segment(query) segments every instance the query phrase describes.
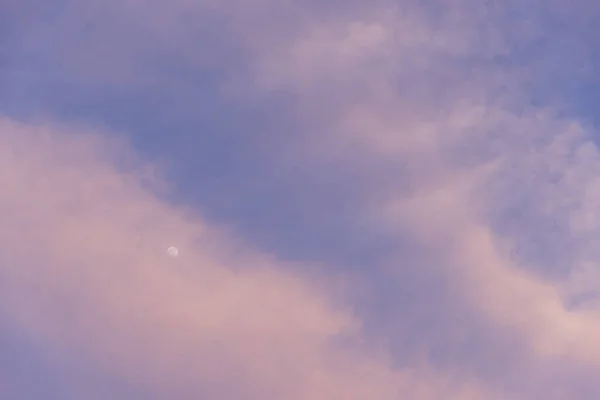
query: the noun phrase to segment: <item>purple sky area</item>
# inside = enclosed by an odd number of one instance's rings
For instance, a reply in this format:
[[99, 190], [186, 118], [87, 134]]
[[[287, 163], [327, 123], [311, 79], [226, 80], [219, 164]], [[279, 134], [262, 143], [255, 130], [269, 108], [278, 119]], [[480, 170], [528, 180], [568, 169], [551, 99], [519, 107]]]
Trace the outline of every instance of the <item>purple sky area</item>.
[[[600, 119], [600, 3], [587, 0], [426, 1], [252, 0], [0, 0], [0, 398], [10, 400], [502, 400], [597, 400], [600, 395]], [[180, 249], [177, 258], [166, 254], [170, 245]]]

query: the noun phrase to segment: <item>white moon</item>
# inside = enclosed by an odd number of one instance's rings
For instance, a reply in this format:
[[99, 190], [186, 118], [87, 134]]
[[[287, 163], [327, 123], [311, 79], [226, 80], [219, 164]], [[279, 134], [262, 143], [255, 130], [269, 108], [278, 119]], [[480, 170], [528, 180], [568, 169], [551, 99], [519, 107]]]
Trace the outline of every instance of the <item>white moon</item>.
[[178, 249], [175, 247], [172, 246], [167, 249], [167, 251], [168, 255], [172, 257], [177, 257], [179, 252], [178, 253]]

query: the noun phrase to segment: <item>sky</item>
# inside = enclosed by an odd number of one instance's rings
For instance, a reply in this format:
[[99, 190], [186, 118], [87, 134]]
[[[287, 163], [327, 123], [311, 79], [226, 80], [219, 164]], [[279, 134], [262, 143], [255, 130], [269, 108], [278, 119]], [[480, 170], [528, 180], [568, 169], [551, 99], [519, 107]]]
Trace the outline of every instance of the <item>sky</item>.
[[[0, 398], [19, 400], [161, 400], [165, 399], [276, 400], [442, 400], [593, 400], [600, 391], [600, 122], [597, 106], [600, 96], [600, 6], [589, 0], [424, 1], [254, 0], [11, 0], [0, 2]], [[179, 248], [176, 258], [166, 253], [170, 245]]]

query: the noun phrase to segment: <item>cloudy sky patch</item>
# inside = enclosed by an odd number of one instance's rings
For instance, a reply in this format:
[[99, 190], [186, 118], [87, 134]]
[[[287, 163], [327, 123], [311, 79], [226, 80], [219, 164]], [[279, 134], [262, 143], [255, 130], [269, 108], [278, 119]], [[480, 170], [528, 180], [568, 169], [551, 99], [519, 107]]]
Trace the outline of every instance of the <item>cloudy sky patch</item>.
[[[56, 1], [52, 6], [34, 0], [0, 5], [0, 354], [0, 394], [15, 399], [165, 399], [169, 398], [288, 399], [594, 399], [599, 389], [595, 374], [600, 366], [598, 293], [598, 178], [596, 53], [598, 8], [588, 1], [508, 2], [493, 6], [467, 0], [440, 5], [423, 2], [204, 1]], [[176, 260], [165, 253], [170, 245], [181, 250]]]

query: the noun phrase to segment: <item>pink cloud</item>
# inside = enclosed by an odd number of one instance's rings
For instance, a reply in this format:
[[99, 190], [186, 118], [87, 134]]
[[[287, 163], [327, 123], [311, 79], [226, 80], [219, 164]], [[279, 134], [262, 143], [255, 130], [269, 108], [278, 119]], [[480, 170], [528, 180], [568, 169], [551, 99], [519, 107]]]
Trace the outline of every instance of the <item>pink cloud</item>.
[[[300, 118], [315, 119], [319, 134], [308, 138], [310, 150], [298, 149], [351, 168], [355, 165], [379, 165], [379, 169], [400, 176], [396, 188], [383, 185], [364, 195], [372, 208], [356, 218], [371, 221], [373, 228], [398, 237], [409, 235], [421, 246], [440, 257], [432, 271], [442, 269], [448, 285], [459, 289], [454, 310], [473, 309], [478, 314], [477, 323], [486, 325], [506, 338], [518, 337], [523, 357], [529, 361], [522, 367], [523, 379], [540, 374], [569, 374], [541, 366], [565, 359], [581, 368], [595, 368], [600, 360], [594, 338], [600, 332], [596, 312], [569, 310], [565, 292], [572, 289], [571, 277], [585, 259], [589, 265], [597, 265], [597, 227], [595, 166], [600, 159], [589, 129], [575, 120], [561, 117], [550, 107], [532, 107], [522, 89], [531, 70], [526, 66], [500, 68], [492, 63], [469, 63], [471, 56], [481, 60], [510, 51], [511, 38], [496, 24], [482, 30], [499, 40], [488, 42], [488, 51], [481, 51], [481, 29], [461, 29], [453, 24], [430, 25], [423, 15], [373, 13], [343, 17], [334, 23], [311, 26], [288, 43], [258, 57], [258, 81], [264, 90], [285, 88], [297, 95]], [[542, 264], [553, 262], [540, 255], [534, 260], [517, 254], [515, 248], [525, 248], [547, 236], [544, 225], [531, 225], [531, 220], [516, 221], [509, 232], [498, 229], [519, 195], [540, 208], [523, 208], [545, 224], [557, 220], [555, 243], [570, 242], [574, 254], [564, 254], [568, 264], [561, 266], [561, 278], [551, 277]], [[447, 7], [463, 20], [480, 18], [475, 9]], [[401, 253], [395, 263], [397, 269], [417, 268], [403, 261]], [[544, 387], [537, 387], [537, 393], [546, 393]], [[398, 282], [399, 291], [407, 283]]]
[[[1, 182], [0, 208], [5, 216], [0, 233], [0, 275], [10, 289], [2, 294], [3, 323], [16, 327], [58, 359], [71, 359], [74, 364], [95, 368], [162, 396], [209, 395], [225, 398], [249, 398], [280, 397], [308, 399], [377, 397], [395, 399], [402, 395], [417, 399], [452, 398], [487, 398], [476, 383], [455, 382], [424, 368], [393, 369], [386, 357], [360, 345], [360, 321], [347, 309], [334, 306], [323, 285], [285, 271], [279, 261], [255, 251], [240, 252], [238, 244], [192, 214], [170, 206], [143, 185], [144, 165], [125, 169], [114, 161], [131, 151], [119, 144], [111, 144], [96, 133], [49, 124], [28, 126], [4, 118], [0, 126]], [[354, 337], [355, 345], [341, 348], [334, 342], [339, 335]], [[175, 242], [182, 252], [176, 260], [165, 255], [166, 247]]]
[[[150, 169], [130, 169], [132, 152], [119, 144], [108, 145], [102, 134], [50, 124], [31, 126], [4, 119], [0, 128], [0, 214], [6, 215], [0, 230], [0, 275], [9, 285], [1, 315], [56, 354], [76, 350], [76, 359], [170, 398], [188, 393], [223, 398], [366, 398], [413, 399], [575, 398], [600, 361], [597, 344], [598, 318], [593, 310], [573, 310], [567, 306], [569, 294], [581, 292], [581, 268], [586, 265], [586, 290], [597, 290], [598, 234], [596, 170], [599, 158], [587, 127], [530, 105], [524, 88], [535, 71], [527, 66], [500, 67], [489, 60], [509, 54], [518, 39], [529, 40], [540, 34], [540, 26], [502, 26], [502, 11], [477, 8], [469, 1], [447, 6], [445, 17], [435, 23], [426, 10], [415, 7], [409, 14], [381, 4], [360, 12], [326, 13], [289, 4], [208, 2], [192, 5], [185, 2], [105, 3], [85, 16], [101, 15], [128, 32], [129, 21], [140, 23], [128, 38], [90, 36], [63, 60], [77, 79], [124, 84], [153, 82], [152, 71], [139, 75], [144, 58], [126, 51], [136, 47], [136, 33], [198, 66], [214, 62], [209, 51], [189, 52], [194, 26], [182, 24], [185, 15], [200, 19], [204, 10], [227, 16], [227, 31], [219, 37], [240, 47], [248, 70], [225, 85], [224, 93], [247, 100], [278, 89], [293, 94], [295, 119], [316, 129], [295, 140], [290, 156], [308, 163], [318, 158], [353, 171], [361, 165], [393, 177], [378, 186], [380, 175], [365, 173], [355, 184], [366, 205], [355, 221], [396, 240], [408, 235], [433, 262], [421, 266], [401, 254], [388, 256], [388, 277], [398, 292], [425, 292], [430, 287], [411, 287], [413, 275], [438, 273], [447, 279], [433, 287], [436, 292], [417, 297], [425, 304], [391, 304], [398, 329], [380, 333], [392, 344], [404, 341], [406, 330], [422, 339], [406, 360], [385, 345], [380, 353], [362, 343], [362, 319], [348, 307], [336, 305], [331, 286], [289, 271], [285, 263], [256, 249], [241, 252], [241, 244], [194, 213], [171, 206], [146, 187], [147, 180], [164, 187]], [[552, 257], [519, 255], [549, 233], [541, 223], [558, 226], [549, 247], [568, 243], [572, 248], [558, 278], [544, 269]], [[436, 365], [432, 348], [453, 354], [479, 332], [484, 330], [484, 345], [453, 358], [453, 364]], [[174, 243], [182, 250], [178, 259], [165, 258], [164, 250]], [[92, 53], [101, 54], [111, 69], [90, 63]], [[508, 227], [503, 227], [515, 208], [525, 215]], [[508, 361], [490, 374], [505, 346]], [[335, 343], [346, 335], [356, 342], [347, 348]], [[472, 319], [452, 320], [465, 313]]]

